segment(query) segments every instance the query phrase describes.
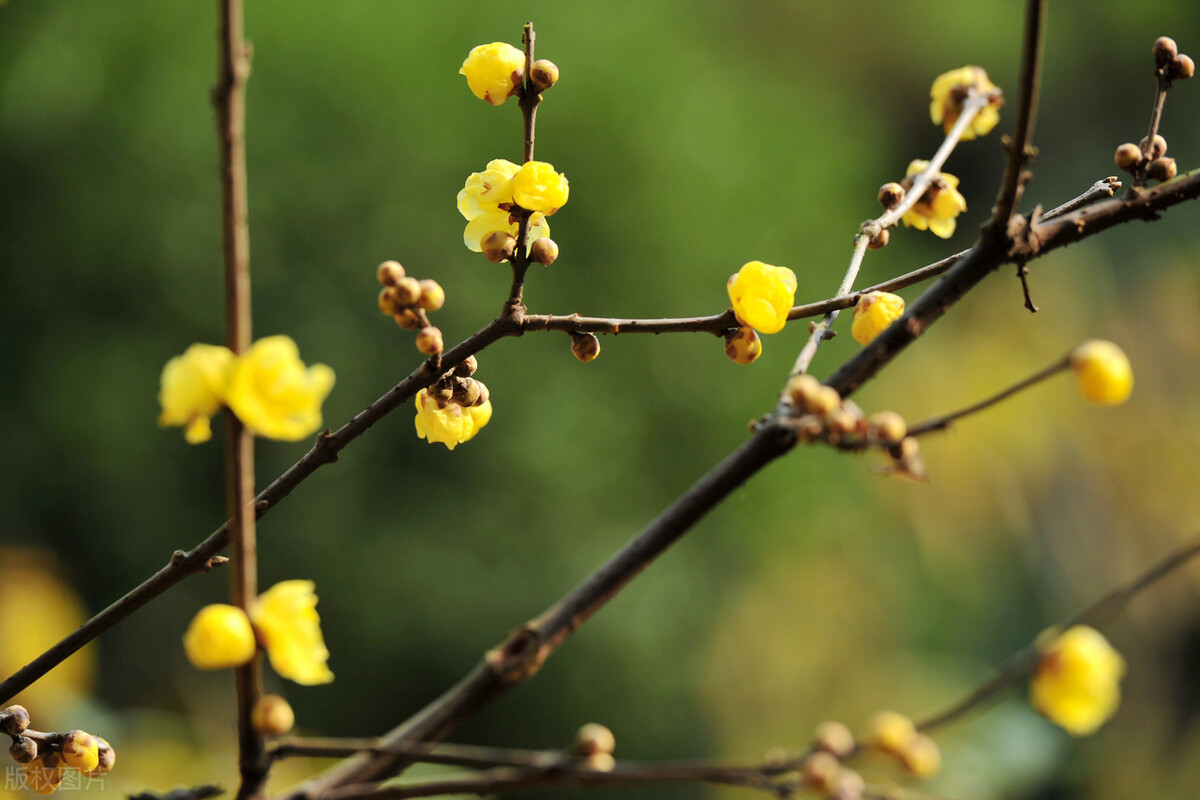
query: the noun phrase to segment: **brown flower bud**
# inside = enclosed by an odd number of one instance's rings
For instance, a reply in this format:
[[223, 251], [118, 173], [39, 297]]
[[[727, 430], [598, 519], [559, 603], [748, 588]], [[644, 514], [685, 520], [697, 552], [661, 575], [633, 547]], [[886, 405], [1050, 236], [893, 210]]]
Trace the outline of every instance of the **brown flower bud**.
[[1141, 149], [1138, 145], [1128, 142], [1120, 145], [1116, 150], [1114, 154], [1114, 162], [1121, 169], [1128, 172], [1133, 172], [1141, 162], [1143, 157]]
[[1164, 182], [1170, 180], [1176, 176], [1177, 172], [1177, 166], [1174, 158], [1160, 157], [1151, 161], [1147, 168], [1147, 176], [1157, 181]]
[[386, 315], [395, 315], [399, 310], [396, 301], [396, 289], [392, 286], [386, 286], [379, 292], [378, 299], [378, 305], [380, 312]]
[[454, 383], [452, 397], [454, 402], [463, 407], [470, 407], [478, 404], [482, 393], [480, 388], [483, 384], [468, 377], [466, 378], [457, 378]]
[[861, 775], [856, 771], [844, 769], [834, 778], [829, 794], [830, 800], [860, 800], [864, 797], [865, 782]]
[[252, 709], [251, 721], [255, 730], [264, 736], [280, 736], [290, 731], [294, 725], [295, 719], [294, 711], [286, 699], [279, 695], [269, 694], [259, 698]]
[[576, 732], [575, 750], [584, 755], [591, 755], [599, 753], [611, 754], [615, 749], [615, 737], [609, 728], [596, 723], [587, 723]]
[[421, 320], [411, 308], [403, 308], [393, 315], [396, 322], [402, 328], [409, 331], [416, 330], [421, 327]]
[[436, 327], [432, 326], [428, 326], [420, 329], [416, 337], [416, 346], [419, 352], [426, 355], [435, 355], [439, 354], [443, 351], [444, 347], [442, 332]]
[[410, 276], [406, 276], [399, 279], [394, 287], [396, 303], [399, 306], [411, 306], [417, 304], [420, 299], [422, 291], [420, 281]]
[[426, 279], [419, 282], [421, 293], [418, 303], [421, 308], [430, 312], [436, 311], [443, 307], [445, 300], [445, 294], [444, 290], [439, 283], [431, 279]]
[[501, 263], [511, 258], [516, 251], [516, 239], [510, 234], [504, 231], [494, 231], [482, 240], [481, 245], [482, 251], [488, 259], [496, 263]]
[[1175, 58], [1178, 54], [1178, 50], [1176, 42], [1171, 38], [1166, 36], [1162, 36], [1155, 40], [1152, 48], [1152, 52], [1156, 68], [1162, 69], [1168, 66]]
[[1167, 143], [1164, 137], [1156, 133], [1152, 142], [1147, 137], [1143, 137], [1139, 144], [1140, 149], [1144, 152], [1146, 152], [1149, 159], [1156, 159], [1164, 156], [1167, 151]]
[[818, 725], [815, 732], [815, 746], [839, 759], [845, 758], [855, 749], [855, 739], [850, 729], [841, 722], [833, 721], [825, 721]]
[[593, 334], [589, 333], [573, 333], [571, 335], [571, 349], [574, 356], [582, 362], [587, 363], [596, 359], [600, 353], [601, 347], [599, 339]]
[[551, 87], [559, 80], [560, 74], [559, 69], [555, 63], [546, 59], [536, 59], [530, 67], [530, 77], [533, 84], [539, 91], [543, 91]]
[[828, 427], [831, 433], [841, 437], [856, 431], [857, 428], [858, 418], [844, 407], [841, 407], [829, 413]]
[[547, 266], [553, 263], [557, 258], [559, 254], [559, 247], [555, 241], [547, 237], [536, 240], [530, 247], [530, 257], [533, 261]]
[[405, 276], [406, 272], [402, 265], [398, 262], [394, 260], [389, 260], [381, 263], [377, 269], [377, 278], [380, 283], [385, 286], [395, 286], [399, 280]]
[[99, 761], [97, 767], [93, 770], [83, 774], [87, 777], [99, 777], [105, 775], [112, 769], [115, 764], [115, 751], [107, 741], [100, 737], [95, 737], [98, 748]]
[[786, 384], [785, 392], [793, 406], [800, 411], [808, 410], [811, 401], [821, 386], [819, 380], [810, 374], [802, 374], [791, 377]]
[[1189, 79], [1194, 76], [1195, 70], [1195, 65], [1193, 59], [1187, 55], [1183, 54], [1179, 54], [1172, 62], [1167, 71], [1167, 77], [1171, 80], [1184, 80]]
[[0, 714], [0, 729], [9, 734], [14, 735], [22, 732], [27, 729], [30, 721], [30, 717], [26, 708], [21, 705], [13, 705], [4, 709]]
[[453, 389], [451, 385], [440, 383], [428, 389], [429, 396], [433, 398], [437, 404], [439, 408], [443, 408], [453, 400]]
[[897, 182], [889, 182], [880, 187], [878, 198], [884, 209], [891, 210], [899, 205], [903, 201], [906, 194], [905, 188]]
[[870, 239], [868, 243], [868, 248], [875, 250], [881, 249], [887, 245], [890, 239], [890, 233], [888, 229], [881, 227], [877, 234]]
[[10, 754], [18, 763], [25, 764], [34, 760], [38, 755], [38, 747], [35, 741], [27, 737], [18, 735], [14, 737], [10, 749]]
[[475, 355], [470, 355], [457, 365], [454, 370], [455, 374], [469, 377], [477, 371], [478, 367], [478, 361]]
[[480, 392], [479, 397], [473, 405], [478, 406], [482, 405], [488, 401], [490, 397], [490, 392], [486, 386], [480, 381], [476, 381], [476, 385], [478, 386]]

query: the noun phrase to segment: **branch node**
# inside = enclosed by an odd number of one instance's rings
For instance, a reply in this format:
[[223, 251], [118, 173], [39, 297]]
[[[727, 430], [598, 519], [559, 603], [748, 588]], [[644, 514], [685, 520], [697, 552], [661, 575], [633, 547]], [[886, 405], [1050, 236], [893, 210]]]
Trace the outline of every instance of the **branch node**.
[[539, 671], [552, 649], [544, 645], [542, 635], [528, 624], [515, 630], [501, 646], [488, 651], [484, 658], [490, 671], [505, 685], [513, 685], [529, 679]]

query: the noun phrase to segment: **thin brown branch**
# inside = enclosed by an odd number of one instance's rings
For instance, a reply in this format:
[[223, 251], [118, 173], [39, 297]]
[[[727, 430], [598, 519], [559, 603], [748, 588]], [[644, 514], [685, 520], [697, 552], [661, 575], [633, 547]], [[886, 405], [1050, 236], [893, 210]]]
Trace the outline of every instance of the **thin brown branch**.
[[1033, 153], [1031, 145], [1037, 110], [1044, 38], [1045, 0], [1030, 0], [1027, 4], [1017, 112], [1013, 136], [1010, 142], [1005, 175], [994, 209], [990, 224], [991, 236], [1002, 239], [1007, 238], [1009, 222], [1019, 203], [1023, 185], [1022, 174]]
[[908, 428], [908, 436], [919, 436], [929, 432], [945, 430], [955, 421], [987, 409], [1012, 396], [1045, 380], [1068, 368], [1070, 364], [1069, 355], [1061, 359], [1027, 378], [981, 401], [959, 410], [918, 423]]
[[[525, 56], [524, 80], [519, 93], [518, 105], [522, 113], [523, 127], [523, 164], [533, 160], [536, 134], [536, 114], [542, 98], [541, 93], [534, 84], [531, 76], [534, 59], [536, 35], [531, 21], [523, 26], [523, 40]], [[519, 218], [516, 250], [510, 260], [513, 276], [508, 302], [509, 306], [515, 308], [522, 304], [524, 284], [530, 264], [528, 253], [528, 240], [531, 212], [521, 209], [516, 209]]]
[[581, 756], [561, 751], [489, 747], [431, 742], [396, 743], [388, 744], [379, 739], [297, 738], [282, 739], [268, 749], [271, 759], [294, 757], [316, 757], [341, 758], [363, 753], [400, 755], [409, 758], [414, 762], [485, 768], [501, 766], [534, 769], [556, 769], [578, 765]]
[[[1064, 630], [1078, 624], [1097, 625], [1109, 620], [1118, 613], [1136, 596], [1200, 554], [1200, 540], [1195, 540], [1162, 559], [1131, 581], [1107, 594], [1076, 614], [1063, 620], [1057, 627]], [[1037, 669], [1038, 651], [1035, 645], [1031, 644], [1011, 656], [988, 678], [962, 698], [947, 708], [919, 722], [918, 728], [923, 731], [930, 731], [958, 719], [1012, 686], [1027, 678]]]
[[[251, 296], [247, 177], [245, 154], [245, 88], [250, 68], [245, 38], [242, 0], [219, 0], [220, 28], [218, 84], [214, 92], [221, 155], [225, 312], [225, 338], [227, 347], [235, 354], [245, 353], [252, 341]], [[231, 592], [233, 604], [247, 611], [257, 592], [257, 567], [254, 454], [254, 434], [229, 410], [227, 445], [228, 503], [232, 529]], [[263, 740], [251, 723], [252, 710], [261, 692], [259, 659], [257, 653], [248, 663], [235, 669], [240, 786], [237, 800], [248, 800], [261, 796], [268, 771]]]

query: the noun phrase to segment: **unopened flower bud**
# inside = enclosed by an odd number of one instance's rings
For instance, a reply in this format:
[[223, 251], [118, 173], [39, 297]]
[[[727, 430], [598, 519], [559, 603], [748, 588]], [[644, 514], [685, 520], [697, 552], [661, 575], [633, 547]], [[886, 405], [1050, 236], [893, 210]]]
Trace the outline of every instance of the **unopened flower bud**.
[[596, 359], [600, 353], [601, 347], [599, 339], [593, 334], [589, 333], [573, 333], [571, 335], [571, 349], [574, 356], [582, 362], [587, 363]]
[[494, 231], [484, 238], [481, 243], [482, 251], [488, 259], [496, 263], [501, 263], [511, 258], [516, 251], [516, 239], [509, 233], [502, 231]]
[[95, 737], [98, 746], [99, 762], [96, 768], [83, 774], [87, 777], [99, 777], [109, 773], [115, 764], [115, 751], [107, 741], [101, 737]]
[[530, 77], [534, 85], [539, 91], [543, 91], [551, 87], [558, 81], [560, 74], [559, 69], [555, 63], [546, 59], [537, 59], [532, 64], [530, 70]]
[[725, 353], [731, 359], [740, 364], [749, 364], [756, 360], [762, 353], [762, 342], [756, 331], [747, 325], [725, 334]]
[[829, 386], [821, 385], [817, 389], [809, 401], [808, 406], [808, 410], [814, 414], [821, 415], [828, 414], [841, 407], [841, 398], [839, 394], [836, 390]]
[[1177, 172], [1177, 166], [1174, 158], [1163, 157], [1152, 160], [1147, 168], [1147, 175], [1152, 179], [1162, 182], [1170, 180], [1176, 176]]
[[611, 754], [615, 749], [615, 737], [608, 727], [595, 723], [587, 723], [576, 732], [575, 750], [584, 755], [590, 755], [598, 753]]
[[1128, 142], [1119, 146], [1116, 150], [1114, 156], [1114, 162], [1121, 169], [1128, 172], [1133, 172], [1142, 160], [1143, 156], [1140, 148], [1135, 144]]
[[833, 721], [825, 721], [818, 725], [815, 732], [815, 746], [839, 759], [847, 757], [855, 748], [855, 739], [849, 728], [841, 722]]
[[557, 258], [559, 254], [559, 247], [556, 242], [548, 237], [537, 239], [530, 247], [530, 257], [533, 261], [547, 266], [553, 263]]
[[810, 402], [821, 386], [820, 381], [812, 375], [806, 374], [791, 376], [786, 385], [785, 391], [793, 406], [798, 410], [803, 411], [808, 410]]
[[432, 326], [428, 326], [420, 329], [416, 337], [416, 346], [419, 352], [426, 355], [435, 355], [439, 354], [443, 351], [444, 345], [442, 333], [437, 327]]
[[396, 322], [402, 329], [411, 331], [416, 330], [421, 327], [421, 320], [411, 308], [403, 308], [393, 315]]
[[429, 396], [433, 398], [437, 404], [439, 408], [443, 408], [453, 400], [453, 389], [451, 385], [438, 383], [438, 385], [428, 390]]
[[395, 298], [398, 306], [412, 306], [418, 303], [420, 299], [422, 291], [420, 281], [410, 276], [405, 276], [397, 281], [395, 288]]
[[1189, 79], [1195, 75], [1195, 64], [1192, 58], [1184, 54], [1179, 54], [1173, 61], [1167, 72], [1167, 77], [1172, 80], [1184, 80]]
[[17, 762], [23, 764], [28, 763], [38, 757], [38, 747], [36, 742], [30, 738], [18, 735], [14, 737], [13, 741], [10, 747], [10, 754]]
[[898, 754], [901, 763], [905, 770], [915, 778], [924, 780], [932, 777], [939, 771], [941, 764], [940, 751], [935, 741], [927, 735], [918, 733], [910, 741], [907, 747]]
[[889, 182], [880, 187], [878, 198], [884, 209], [890, 210], [896, 207], [904, 200], [906, 193], [905, 189], [901, 184], [894, 182]]
[[475, 355], [470, 355], [457, 365], [454, 370], [455, 374], [469, 377], [477, 371], [478, 367], [478, 361]]
[[881, 249], [887, 245], [890, 239], [890, 231], [886, 228], [880, 228], [877, 234], [872, 237], [868, 242], [868, 248], [875, 250]]
[[280, 736], [290, 731], [294, 725], [295, 719], [294, 711], [286, 699], [279, 695], [269, 694], [259, 698], [252, 709], [251, 721], [255, 730], [265, 736]]
[[418, 301], [420, 308], [431, 312], [436, 311], [443, 307], [445, 300], [445, 294], [444, 290], [439, 283], [431, 279], [426, 279], [419, 282], [421, 293]]
[[873, 415], [867, 420], [874, 437], [883, 445], [895, 445], [902, 441], [907, 434], [907, 426], [905, 420], [900, 414], [890, 411], [883, 411]]
[[1152, 48], [1152, 52], [1156, 67], [1161, 69], [1169, 65], [1174, 58], [1178, 55], [1178, 50], [1176, 42], [1171, 38], [1166, 36], [1162, 36], [1155, 40]]
[[610, 772], [615, 768], [616, 764], [614, 757], [608, 753], [595, 753], [584, 758], [584, 766], [588, 769], [599, 772]]
[[386, 286], [379, 292], [378, 299], [378, 305], [380, 312], [386, 315], [395, 315], [399, 310], [396, 301], [396, 289], [392, 286]]
[[869, 720], [864, 738], [871, 746], [885, 753], [898, 754], [903, 751], [917, 734], [914, 724], [908, 717], [893, 711], [879, 711]]
[[30, 717], [26, 708], [21, 705], [13, 705], [4, 709], [0, 714], [0, 729], [11, 736], [22, 732], [27, 729], [30, 721]]
[[405, 276], [406, 272], [402, 265], [398, 262], [394, 260], [389, 260], [381, 263], [377, 269], [377, 278], [382, 285], [387, 286], [395, 286], [399, 280]]
[[476, 381], [476, 385], [478, 386], [480, 393], [479, 397], [474, 404], [474, 406], [481, 406], [489, 401], [490, 397], [490, 392], [485, 384], [480, 381]]
[[828, 752], [818, 751], [805, 757], [801, 763], [800, 772], [801, 780], [804, 786], [821, 795], [826, 795], [831, 792], [836, 778], [842, 770], [839, 760]]
[[835, 778], [829, 792], [830, 800], [862, 800], [866, 788], [864, 779], [857, 771], [843, 769]]
[[1140, 149], [1147, 153], [1148, 159], [1156, 159], [1164, 156], [1167, 151], [1167, 143], [1164, 137], [1156, 133], [1152, 141], [1147, 137], [1143, 137], [1139, 144]]
[[844, 436], [857, 430], [858, 418], [844, 407], [843, 407], [833, 411], [829, 415], [828, 427], [831, 432], [839, 436]]
[[64, 733], [61, 748], [62, 756], [67, 765], [81, 772], [89, 772], [95, 769], [99, 763], [98, 743], [93, 735], [81, 730], [74, 730]]
[[468, 377], [456, 379], [453, 386], [453, 392], [452, 397], [454, 402], [463, 407], [470, 407], [479, 404], [479, 399], [482, 393], [480, 388], [483, 384], [473, 379]]

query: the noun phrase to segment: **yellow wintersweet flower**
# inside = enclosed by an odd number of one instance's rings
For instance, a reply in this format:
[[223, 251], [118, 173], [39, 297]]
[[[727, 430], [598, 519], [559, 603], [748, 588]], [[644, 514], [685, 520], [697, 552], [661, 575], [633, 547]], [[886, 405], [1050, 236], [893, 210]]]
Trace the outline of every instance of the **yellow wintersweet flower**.
[[60, 757], [54, 754], [48, 754], [36, 758], [22, 766], [28, 787], [37, 793], [45, 795], [53, 793], [61, 784], [65, 777], [67, 766]]
[[768, 334], [777, 332], [785, 326], [788, 313], [793, 305], [797, 282], [794, 272], [788, 268], [769, 265], [759, 261], [752, 261], [747, 263], [727, 281], [727, 289], [735, 315], [740, 323], [751, 327], [761, 333]]
[[260, 634], [272, 666], [279, 675], [302, 685], [313, 685], [331, 682], [334, 677], [326, 664], [330, 654], [324, 643], [316, 606], [318, 601], [314, 582], [305, 580], [289, 580], [278, 583], [259, 596], [251, 611], [251, 618]]
[[[953, 235], [956, 225], [956, 217], [967, 208], [965, 200], [957, 190], [959, 178], [942, 171], [932, 182], [914, 206], [902, 216], [902, 222], [907, 226], [915, 227], [919, 230], [929, 230], [941, 238], [948, 238]], [[929, 165], [929, 161], [913, 160], [907, 170], [906, 190], [912, 186], [912, 177], [924, 171]]]
[[306, 368], [299, 356], [297, 346], [290, 337], [279, 335], [261, 339], [235, 361], [229, 383], [226, 402], [243, 423], [258, 434], [272, 439], [295, 441], [314, 433], [322, 424], [321, 405], [335, 382], [334, 370], [320, 363]]
[[[948, 133], [957, 121], [962, 112], [964, 103], [972, 88], [979, 94], [996, 91], [997, 87], [990, 81], [985, 70], [976, 66], [968, 66], [942, 74], [936, 78], [931, 89], [930, 117], [933, 123], [943, 125], [944, 131]], [[978, 111], [960, 138], [965, 141], [988, 134], [999, 121], [998, 98]]]
[[1040, 657], [1037, 670], [1031, 681], [1031, 702], [1037, 711], [1073, 735], [1080, 736], [1091, 734], [1114, 714], [1120, 702], [1119, 682], [1125, 670], [1124, 660], [1099, 632], [1089, 626], [1077, 625], [1060, 634], [1052, 628], [1039, 638]]
[[567, 202], [569, 194], [569, 183], [565, 175], [557, 172], [550, 163], [538, 161], [528, 161], [512, 176], [511, 185], [513, 200], [519, 207], [532, 211], [552, 215]]
[[62, 744], [62, 756], [67, 765], [83, 773], [91, 772], [99, 766], [99, 744], [95, 736], [81, 730], [75, 730], [67, 733]]
[[855, 306], [851, 332], [854, 339], [863, 345], [868, 345], [880, 334], [905, 312], [905, 303], [903, 298], [891, 293], [876, 291], [863, 295]]
[[501, 105], [520, 86], [524, 78], [525, 54], [514, 46], [499, 41], [474, 47], [464, 61], [459, 73], [466, 77], [469, 87], [475, 96], [494, 105]]
[[421, 389], [416, 396], [415, 401], [417, 410], [415, 425], [418, 436], [432, 443], [437, 442], [443, 443], [451, 451], [459, 444], [470, 440], [489, 422], [492, 415], [492, 406], [489, 399], [478, 406], [464, 407], [449, 401], [444, 408], [439, 408], [436, 400], [430, 396], [426, 389]]
[[255, 633], [247, 616], [239, 607], [225, 604], [211, 604], [201, 609], [192, 620], [183, 638], [185, 652], [189, 660], [196, 668], [208, 670], [230, 668], [248, 663], [253, 657], [257, 648]]
[[193, 445], [211, 439], [210, 418], [219, 411], [226, 395], [233, 358], [232, 352], [225, 347], [202, 344], [192, 344], [183, 355], [171, 358], [162, 370], [159, 400], [162, 410], [158, 421], [161, 426], [185, 426], [185, 440]]
[[[502, 231], [515, 237], [519, 231], [519, 221], [511, 212], [514, 203], [512, 179], [521, 167], [504, 159], [497, 159], [488, 163], [487, 167], [482, 173], [472, 173], [457, 197], [457, 207], [468, 223], [464, 232], [464, 244], [474, 252], [482, 252], [482, 241], [493, 232]], [[549, 237], [550, 231], [543, 213], [533, 213], [530, 218], [527, 248], [536, 240]]]
[[1117, 405], [1125, 402], [1131, 394], [1133, 386], [1133, 377], [1130, 363], [1125, 353], [1114, 343], [1104, 340], [1089, 340], [1076, 347], [1071, 353], [1069, 359], [1078, 392], [1088, 402], [1101, 405]]

